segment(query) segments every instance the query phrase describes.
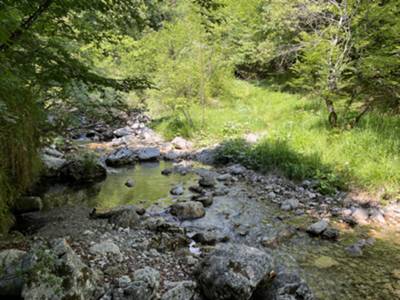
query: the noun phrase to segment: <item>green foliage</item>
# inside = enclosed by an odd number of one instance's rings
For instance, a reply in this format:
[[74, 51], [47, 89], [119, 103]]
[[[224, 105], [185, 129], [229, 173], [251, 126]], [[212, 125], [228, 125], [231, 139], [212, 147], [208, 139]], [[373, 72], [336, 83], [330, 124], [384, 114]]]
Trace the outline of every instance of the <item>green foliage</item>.
[[320, 192], [326, 194], [336, 193], [336, 189], [342, 189], [346, 188], [345, 179], [344, 174], [336, 175], [331, 167], [323, 164], [318, 153], [314, 153], [305, 155], [294, 150], [286, 141], [280, 140], [266, 140], [260, 143], [255, 146], [251, 146], [242, 139], [224, 141], [218, 149], [217, 147], [216, 161], [222, 163], [227, 163], [231, 162], [240, 163], [247, 167], [264, 172], [276, 171], [280, 172], [288, 178], [296, 180], [314, 179], [318, 181], [317, 187]]

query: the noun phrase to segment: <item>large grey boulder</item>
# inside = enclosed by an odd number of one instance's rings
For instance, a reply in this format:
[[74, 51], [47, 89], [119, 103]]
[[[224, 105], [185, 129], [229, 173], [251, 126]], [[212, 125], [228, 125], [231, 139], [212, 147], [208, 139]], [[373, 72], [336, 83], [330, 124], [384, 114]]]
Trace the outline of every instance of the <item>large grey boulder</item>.
[[205, 213], [204, 205], [199, 202], [191, 201], [187, 201], [189, 202], [179, 202], [172, 205], [170, 210], [171, 214], [177, 217], [182, 220], [186, 220], [195, 219], [199, 218], [204, 217]]
[[107, 156], [105, 161], [108, 166], [116, 167], [130, 164], [134, 163], [134, 162], [136, 158], [136, 154], [132, 149], [126, 148], [121, 148], [115, 150]]
[[159, 159], [161, 154], [159, 149], [154, 147], [149, 147], [147, 148], [143, 148], [138, 150], [137, 153], [138, 159], [141, 161], [146, 161], [157, 160]]
[[272, 257], [267, 253], [257, 249], [243, 245], [226, 244], [218, 247], [201, 262], [195, 273], [202, 292], [207, 299], [212, 300], [247, 300], [251, 298], [255, 289], [265, 280], [267, 280], [274, 267]]
[[30, 272], [29, 272], [22, 291], [22, 298], [27, 299], [41, 299], [45, 300], [49, 299], [75, 299], [79, 300], [90, 299], [94, 298], [95, 284], [97, 276], [92, 270], [85, 265], [64, 239], [56, 239], [51, 244], [51, 248], [46, 250], [39, 248], [34, 250], [29, 254], [32, 267]]
[[22, 262], [23, 258], [26, 254], [26, 252], [21, 250], [13, 249], [8, 249], [0, 252], [0, 297], [16, 297], [20, 296], [22, 289], [24, 281], [21, 272], [23, 268]]
[[43, 165], [43, 175], [47, 177], [54, 177], [58, 176], [59, 173], [62, 168], [67, 162], [64, 158], [60, 157], [53, 156], [46, 153], [42, 153], [41, 158]]
[[60, 179], [64, 181], [69, 181], [73, 183], [86, 183], [100, 181], [106, 178], [107, 174], [107, 171], [99, 161], [95, 160], [88, 161], [83, 158], [79, 158], [67, 162], [60, 170]]
[[41, 198], [39, 197], [30, 196], [26, 196], [18, 199], [15, 204], [13, 210], [16, 213], [23, 213], [41, 211], [43, 207], [43, 203]]
[[160, 285], [160, 273], [156, 270], [150, 267], [146, 267], [135, 271], [133, 281], [129, 285], [124, 291], [124, 294], [127, 300], [152, 300], [156, 298]]
[[267, 282], [267, 284], [256, 290], [252, 298], [262, 300], [266, 299], [271, 300], [311, 300], [315, 299], [313, 293], [305, 282], [295, 273], [280, 272], [282, 273], [278, 273], [274, 279]]
[[161, 300], [192, 300], [199, 299], [199, 297], [196, 292], [196, 283], [192, 281], [184, 281], [177, 283], [176, 286], [167, 291], [161, 298]]

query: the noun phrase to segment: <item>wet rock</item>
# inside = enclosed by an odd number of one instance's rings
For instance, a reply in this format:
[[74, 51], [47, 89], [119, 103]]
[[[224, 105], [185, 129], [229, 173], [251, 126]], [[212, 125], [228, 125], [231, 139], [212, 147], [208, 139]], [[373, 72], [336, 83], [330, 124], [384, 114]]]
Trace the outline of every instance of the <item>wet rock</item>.
[[158, 160], [160, 157], [160, 150], [157, 148], [151, 147], [147, 147], [149, 148], [145, 148], [139, 149], [137, 153], [139, 160], [143, 161], [147, 161]]
[[133, 134], [135, 132], [129, 127], [123, 127], [125, 128], [120, 128], [114, 131], [113, 134], [117, 137], [119, 138]]
[[281, 205], [281, 209], [287, 211], [293, 210], [297, 209], [299, 205], [299, 201], [296, 199], [287, 199], [289, 200], [285, 200]]
[[184, 281], [176, 284], [176, 286], [166, 292], [161, 298], [161, 300], [194, 300], [197, 298], [196, 293], [196, 283], [192, 281]]
[[228, 244], [218, 247], [201, 262], [195, 273], [200, 288], [206, 298], [212, 300], [246, 300], [250, 299], [254, 291], [259, 284], [268, 277], [273, 270], [273, 258], [268, 254], [255, 248], [250, 247], [243, 245], [239, 245]]
[[171, 143], [176, 149], [183, 150], [187, 150], [192, 148], [192, 143], [188, 141], [181, 137], [175, 137], [171, 142]]
[[311, 290], [306, 283], [303, 281], [297, 273], [280, 272], [271, 280], [270, 280], [264, 285], [257, 289], [253, 298], [253, 299], [257, 299], [280, 300], [314, 300], [315, 298]]
[[13, 249], [8, 249], [0, 252], [0, 296], [5, 297], [20, 297], [24, 282], [23, 274], [21, 273], [22, 269], [22, 261], [24, 256], [26, 256], [26, 252], [21, 250]]
[[210, 188], [216, 187], [215, 186], [215, 180], [213, 176], [211, 175], [203, 175], [199, 180], [199, 182], [198, 182], [201, 187]]
[[134, 182], [133, 179], [129, 179], [125, 182], [125, 186], [128, 186], [126, 187], [132, 188], [134, 186]]
[[192, 201], [196, 201], [202, 203], [204, 207], [208, 207], [212, 205], [213, 203], [213, 198], [209, 195], [196, 195], [191, 198]]
[[99, 254], [104, 256], [108, 254], [112, 254], [117, 256], [120, 257], [121, 255], [121, 253], [119, 247], [114, 243], [110, 240], [106, 240], [99, 243], [97, 243], [91, 246], [89, 250], [92, 254]]
[[193, 201], [189, 201], [187, 202], [180, 202], [172, 205], [171, 208], [171, 214], [177, 217], [182, 220], [186, 220], [195, 219], [199, 218], [204, 217], [205, 213], [204, 207], [201, 203]]
[[339, 232], [338, 230], [334, 228], [328, 227], [321, 235], [321, 236], [323, 239], [332, 240], [337, 240], [339, 237]]
[[155, 299], [160, 286], [160, 273], [156, 270], [149, 267], [145, 267], [134, 272], [133, 281], [129, 285], [124, 291], [124, 295], [129, 299], [136, 300], [136, 299], [151, 300]]
[[176, 186], [170, 190], [170, 193], [173, 195], [182, 195], [184, 193], [184, 189], [181, 185], [177, 185], [179, 186]]
[[26, 196], [28, 197], [23, 197], [17, 200], [13, 209], [14, 212], [19, 214], [22, 213], [32, 212], [41, 211], [43, 207], [42, 199], [40, 197]]
[[308, 227], [306, 231], [311, 235], [316, 236], [321, 235], [328, 227], [328, 222], [324, 220], [321, 220], [315, 223], [314, 223]]
[[95, 282], [98, 275], [85, 265], [76, 254], [64, 239], [57, 239], [51, 243], [51, 247], [46, 256], [43, 256], [43, 249], [34, 250], [31, 256], [33, 264], [37, 263], [37, 267], [41, 268], [39, 273], [35, 270], [35, 276], [28, 276], [23, 288], [22, 295], [23, 299], [93, 299], [95, 290]]

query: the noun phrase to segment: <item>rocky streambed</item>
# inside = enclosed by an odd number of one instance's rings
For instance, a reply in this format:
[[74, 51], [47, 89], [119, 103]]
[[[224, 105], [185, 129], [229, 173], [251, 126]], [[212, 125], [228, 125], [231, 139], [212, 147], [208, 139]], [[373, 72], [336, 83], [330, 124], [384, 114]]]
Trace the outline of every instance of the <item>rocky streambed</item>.
[[[199, 163], [212, 161], [212, 151], [194, 152], [188, 142], [178, 138], [174, 143], [166, 143], [145, 126], [133, 122], [128, 129], [118, 130], [115, 140], [84, 146], [100, 153], [99, 167], [90, 176], [82, 170], [79, 163], [66, 162], [61, 154], [49, 151], [51, 171], [79, 181], [92, 182], [88, 187], [53, 183], [30, 200], [39, 211], [22, 213], [15, 231], [1, 241], [0, 264], [0, 294], [7, 299], [151, 299], [334, 299], [400, 299], [400, 248], [396, 221], [386, 216], [384, 221], [395, 225], [386, 228], [386, 233], [375, 229], [370, 222], [368, 226], [359, 226], [364, 221], [379, 217], [379, 208], [349, 205], [339, 192], [335, 197], [326, 197], [314, 190], [311, 181], [297, 184], [275, 175], [262, 175], [238, 165], [213, 167]], [[98, 177], [100, 182], [92, 183]], [[103, 167], [107, 175], [105, 181]]]

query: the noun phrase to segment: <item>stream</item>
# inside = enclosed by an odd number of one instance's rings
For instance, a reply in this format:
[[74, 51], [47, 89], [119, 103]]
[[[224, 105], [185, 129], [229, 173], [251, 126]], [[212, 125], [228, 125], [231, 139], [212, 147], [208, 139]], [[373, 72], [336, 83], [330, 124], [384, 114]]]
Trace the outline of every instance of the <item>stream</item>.
[[[292, 213], [283, 211], [275, 204], [258, 196], [259, 186], [251, 184], [245, 180], [240, 180], [228, 186], [219, 181], [215, 189], [224, 189], [227, 194], [214, 197], [213, 205], [207, 208], [205, 217], [194, 220], [180, 222], [168, 214], [164, 214], [171, 220], [186, 228], [188, 232], [209, 231], [228, 238], [234, 243], [242, 243], [261, 248], [261, 241], [276, 238], [279, 242], [265, 251], [271, 251], [279, 265], [299, 273], [307, 282], [318, 299], [400, 299], [400, 244], [393, 238], [377, 238], [373, 245], [366, 248], [363, 255], [359, 257], [353, 257], [344, 249], [361, 238], [368, 238], [369, 229], [361, 227], [352, 229], [342, 227], [339, 240], [335, 242], [310, 237], [302, 230], [295, 230], [314, 222], [306, 215], [297, 216]], [[199, 174], [206, 169], [193, 167], [194, 171], [184, 175], [173, 173], [167, 176], [161, 174], [162, 170], [173, 167], [172, 162], [156, 162], [138, 164], [130, 168], [110, 169], [106, 180], [90, 187], [76, 188], [60, 185], [54, 185], [42, 196], [46, 209], [49, 210], [56, 206], [85, 204], [90, 207], [109, 208], [127, 204], [139, 205], [148, 208], [155, 205], [165, 210], [172, 202], [190, 198], [189, 187], [197, 182]], [[182, 185], [185, 191], [183, 195], [171, 196], [169, 192], [177, 184]], [[203, 250], [192, 241], [190, 248], [192, 253], [198, 254]], [[125, 184], [129, 180], [133, 180], [133, 187], [129, 188]]]

